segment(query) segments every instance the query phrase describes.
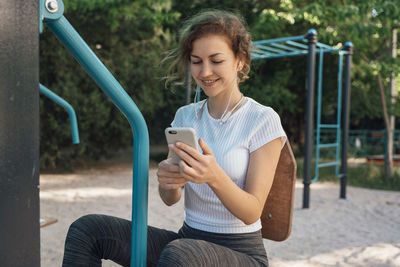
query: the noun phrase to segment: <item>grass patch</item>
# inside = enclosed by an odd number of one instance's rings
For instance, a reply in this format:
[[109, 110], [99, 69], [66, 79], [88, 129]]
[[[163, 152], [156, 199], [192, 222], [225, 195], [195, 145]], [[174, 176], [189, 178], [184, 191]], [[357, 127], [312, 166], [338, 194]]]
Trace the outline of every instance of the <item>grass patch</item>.
[[[384, 166], [373, 164], [364, 163], [354, 166], [348, 166], [348, 171], [347, 184], [353, 186], [372, 189], [390, 190], [395, 191], [400, 191], [400, 167], [394, 168], [394, 173], [392, 177], [386, 176], [384, 170]], [[335, 167], [326, 167], [319, 170], [319, 181], [331, 181], [339, 183], [340, 179], [335, 176]], [[303, 158], [297, 158], [297, 177], [303, 177]], [[315, 174], [315, 160], [312, 160], [312, 166], [311, 173], [313, 178]]]

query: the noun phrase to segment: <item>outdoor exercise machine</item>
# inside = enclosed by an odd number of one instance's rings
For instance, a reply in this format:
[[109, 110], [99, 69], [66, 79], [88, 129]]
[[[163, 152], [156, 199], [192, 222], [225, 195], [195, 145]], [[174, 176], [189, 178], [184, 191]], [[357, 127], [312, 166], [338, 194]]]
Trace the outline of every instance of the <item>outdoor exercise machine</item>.
[[73, 108], [69, 103], [59, 96], [41, 84], [39, 84], [39, 89], [41, 94], [45, 95], [48, 98], [62, 107], [67, 111], [69, 115], [71, 128], [71, 132], [73, 144], [79, 144], [80, 141], [79, 138], [78, 124], [76, 114]]
[[146, 261], [147, 221], [148, 191], [149, 144], [149, 137], [146, 123], [141, 113], [131, 98], [93, 52], [69, 23], [63, 15], [64, 8], [62, 0], [41, 0], [40, 11], [40, 17], [56, 36], [104, 92], [128, 119], [133, 133], [133, 181], [132, 204], [132, 237], [131, 266], [144, 266]]
[[[0, 150], [2, 151], [0, 159], [0, 181], [2, 216], [0, 228], [2, 239], [1, 246], [7, 246], [7, 248], [0, 247], [0, 261], [11, 266], [40, 266], [39, 197], [39, 134], [38, 75], [39, 71], [38, 60], [39, 49], [38, 34], [42, 29], [42, 23], [46, 24], [50, 29], [104, 92], [128, 119], [133, 133], [133, 186], [132, 209], [132, 241], [131, 266], [145, 266], [146, 258], [149, 155], [149, 139], [147, 126], [142, 115], [134, 102], [74, 29], [63, 15], [64, 7], [62, 0], [40, 0], [36, 3], [19, 0], [4, 3], [1, 10], [1, 62], [8, 62], [1, 65], [0, 70], [2, 83], [0, 93]], [[49, 90], [41, 85], [40, 91], [55, 98]]]
[[[305, 134], [304, 167], [303, 178], [304, 189], [303, 194], [303, 208], [309, 208], [310, 188], [310, 184], [318, 180], [319, 176], [319, 169], [324, 167], [335, 166], [335, 173], [337, 177], [341, 178], [340, 198], [346, 198], [348, 137], [349, 133], [350, 85], [351, 60], [353, 45], [348, 41], [343, 48], [335, 48], [317, 41], [317, 31], [311, 28], [306, 35], [257, 41], [253, 43], [255, 47], [252, 54], [252, 59], [256, 60], [276, 58], [307, 55], [306, 81]], [[339, 58], [337, 84], [338, 99], [337, 100], [337, 121], [333, 124], [323, 124], [321, 121], [322, 114], [321, 109], [322, 101], [323, 59], [325, 53], [338, 53]], [[315, 171], [315, 176], [311, 180], [311, 171], [313, 138], [314, 98], [316, 54], [319, 56], [318, 75], [318, 89], [317, 112], [315, 158], [316, 158]], [[334, 143], [322, 144], [320, 142], [321, 129], [325, 128], [336, 129], [336, 140]], [[336, 148], [336, 161], [325, 163], [320, 163], [320, 150], [327, 148]], [[345, 66], [344, 91], [342, 96], [343, 57], [345, 57]], [[339, 163], [342, 167], [339, 173]], [[340, 162], [340, 148], [342, 153]]]

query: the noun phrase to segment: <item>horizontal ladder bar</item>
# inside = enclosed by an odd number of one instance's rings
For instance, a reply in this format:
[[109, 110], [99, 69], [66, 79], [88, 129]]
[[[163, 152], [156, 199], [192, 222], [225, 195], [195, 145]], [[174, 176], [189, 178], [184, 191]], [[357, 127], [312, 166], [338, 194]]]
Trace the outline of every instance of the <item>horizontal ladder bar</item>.
[[326, 148], [335, 147], [339, 146], [339, 143], [332, 143], [328, 144], [319, 144], [318, 147], [321, 148]]
[[284, 51], [280, 49], [273, 48], [263, 45], [257, 45], [256, 47], [262, 50], [265, 50], [269, 52], [273, 52], [281, 54], [283, 53], [287, 53], [287, 51]]
[[299, 47], [304, 49], [308, 49], [308, 46], [306, 45], [291, 41], [286, 41], [285, 43], [290, 45], [293, 46]]
[[301, 50], [293, 48], [293, 47], [288, 46], [280, 44], [272, 43], [273, 44], [269, 44], [269, 45], [283, 49], [288, 50], [292, 52], [301, 52]]
[[280, 42], [292, 41], [303, 40], [306, 38], [303, 35], [301, 36], [288, 37], [282, 38], [278, 38], [266, 40], [257, 41], [253, 42], [253, 45], [262, 44], [268, 44]]
[[339, 162], [337, 161], [333, 161], [335, 162], [331, 162], [318, 164], [318, 168], [333, 166], [335, 166], [339, 164]]
[[321, 124], [320, 123], [319, 128], [338, 128], [341, 126], [337, 124]]
[[295, 52], [283, 54], [272, 54], [264, 56], [265, 55], [254, 54], [253, 52], [252, 56], [252, 59], [255, 60], [262, 59], [273, 58], [286, 57], [295, 56], [306, 55], [307, 53], [307, 51], [303, 52], [301, 52], [295, 53]]

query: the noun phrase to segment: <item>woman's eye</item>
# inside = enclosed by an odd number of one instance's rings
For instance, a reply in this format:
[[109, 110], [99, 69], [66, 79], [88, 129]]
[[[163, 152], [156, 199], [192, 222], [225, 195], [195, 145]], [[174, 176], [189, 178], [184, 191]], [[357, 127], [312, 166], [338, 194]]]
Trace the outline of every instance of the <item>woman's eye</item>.
[[224, 61], [211, 61], [215, 64], [219, 64], [223, 62]]
[[200, 64], [202, 62], [200, 61], [192, 61], [192, 64]]

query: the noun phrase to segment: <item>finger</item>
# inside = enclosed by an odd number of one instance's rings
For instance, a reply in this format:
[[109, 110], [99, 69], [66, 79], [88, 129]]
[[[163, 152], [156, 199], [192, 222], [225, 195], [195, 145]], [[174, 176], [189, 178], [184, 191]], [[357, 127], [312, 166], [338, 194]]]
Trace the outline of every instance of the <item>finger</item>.
[[156, 173], [157, 176], [162, 176], [175, 177], [179, 177], [180, 173], [180, 169], [178, 165], [177, 164], [177, 169], [174, 171], [169, 171], [165, 168], [159, 168]]
[[191, 166], [195, 166], [197, 164], [197, 160], [190, 154], [184, 150], [177, 146], [173, 146], [173, 149], [175, 153], [179, 155], [180, 158], [186, 162]]
[[168, 172], [179, 172], [179, 166], [176, 165], [168, 162], [168, 160], [163, 160], [165, 161], [160, 162], [158, 166], [160, 171], [161, 170]]
[[160, 184], [161, 188], [166, 189], [164, 190], [169, 190], [178, 189], [185, 185], [187, 183], [182, 183], [180, 184]]
[[179, 163], [179, 165], [181, 172], [182, 177], [189, 181], [193, 182], [198, 183], [198, 177], [197, 173], [194, 169], [189, 166], [182, 160]]
[[179, 178], [175, 178], [161, 177], [162, 178], [158, 179], [159, 184], [183, 184], [187, 182], [188, 181], [184, 178], [183, 177]]
[[202, 150], [204, 155], [213, 155], [213, 153], [211, 149], [205, 141], [201, 138], [200, 137], [198, 142]]
[[176, 179], [170, 179], [172, 180], [166, 179], [161, 179], [159, 182], [160, 185], [173, 184], [184, 184], [188, 181], [187, 180], [183, 178], [178, 180]]
[[179, 166], [177, 166], [178, 170], [175, 172], [171, 172], [165, 171], [161, 169], [158, 170], [156, 174], [159, 177], [177, 178], [181, 177]]
[[157, 178], [159, 182], [168, 183], [182, 183], [186, 181], [184, 177], [183, 177], [180, 173], [178, 177], [174, 177], [162, 175], [158, 176]]
[[186, 144], [181, 142], [177, 142], [175, 146], [184, 151], [190, 155], [195, 159], [199, 161], [201, 160], [202, 154], [196, 149]]

